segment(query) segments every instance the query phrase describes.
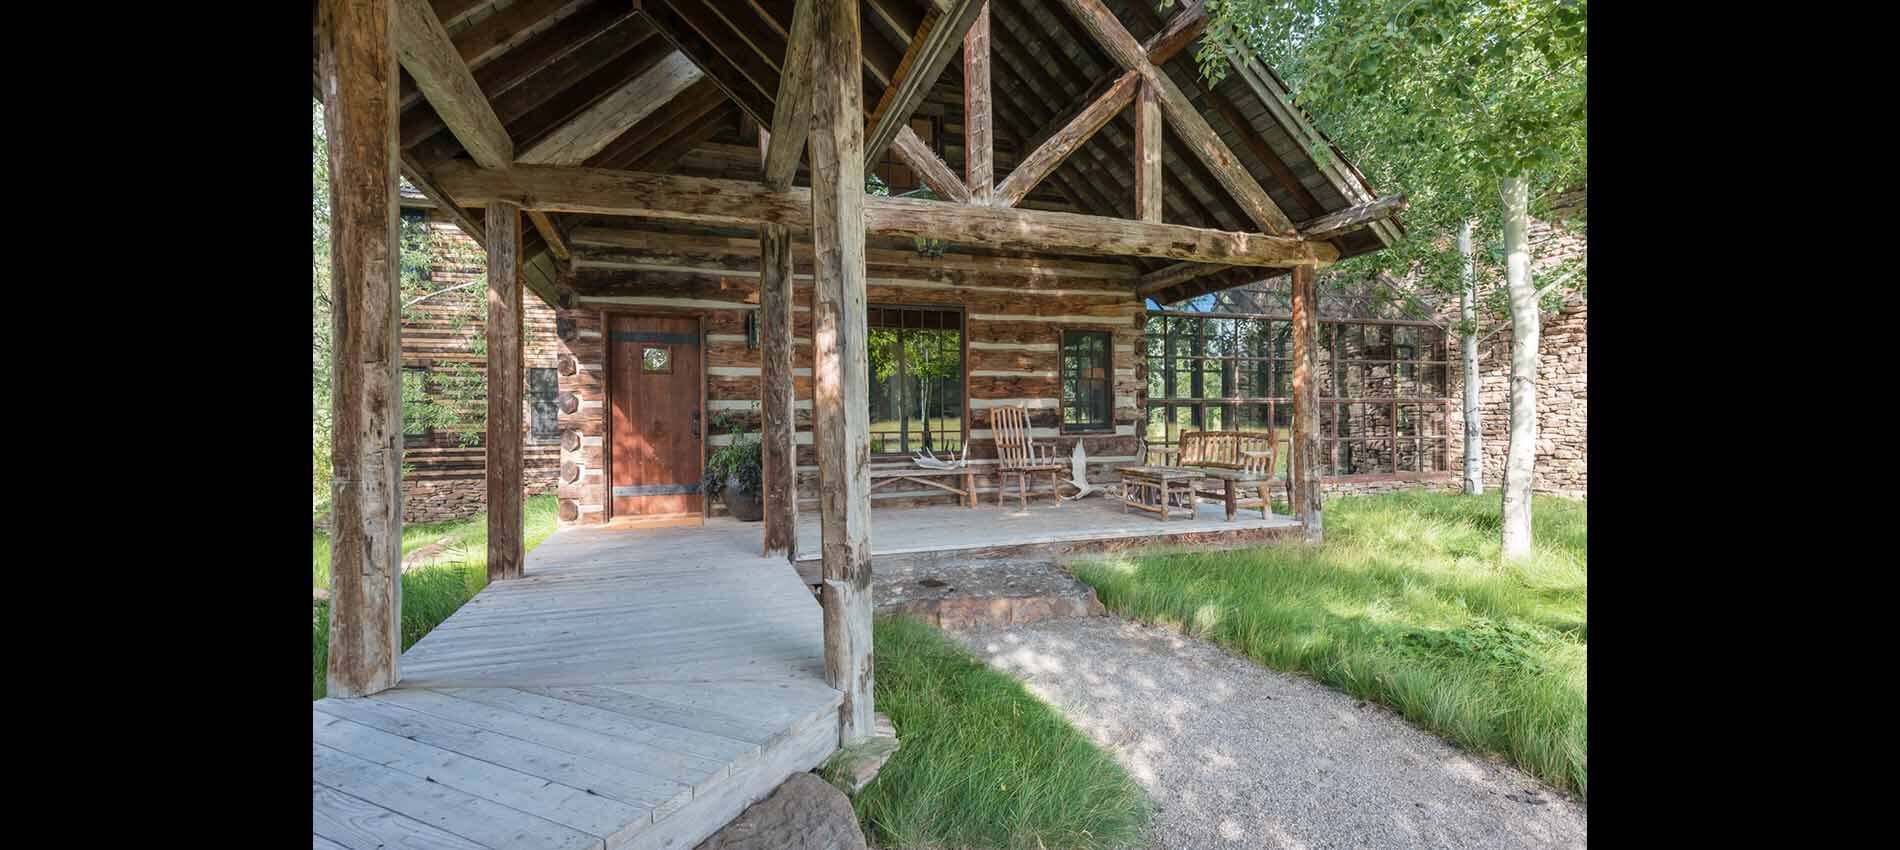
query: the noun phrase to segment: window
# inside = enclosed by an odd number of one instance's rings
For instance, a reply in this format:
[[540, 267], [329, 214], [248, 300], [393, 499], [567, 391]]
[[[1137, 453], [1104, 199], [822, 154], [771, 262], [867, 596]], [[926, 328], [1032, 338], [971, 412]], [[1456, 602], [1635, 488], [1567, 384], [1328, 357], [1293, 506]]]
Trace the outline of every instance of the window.
[[559, 439], [557, 398], [558, 382], [555, 368], [526, 368], [530, 422], [530, 440], [534, 442], [553, 442]]
[[867, 309], [871, 452], [882, 455], [909, 455], [919, 450], [960, 453], [965, 437], [962, 348], [962, 312], [952, 309], [874, 306]]
[[[1326, 476], [1441, 472], [1447, 470], [1446, 416], [1453, 401], [1448, 396], [1448, 352], [1443, 332], [1425, 322], [1370, 320], [1321, 320], [1318, 333], [1320, 466]], [[1283, 474], [1290, 454], [1292, 346], [1290, 321], [1284, 316], [1207, 315], [1170, 311], [1150, 311], [1146, 332], [1147, 396], [1145, 438], [1150, 445], [1176, 445], [1183, 430], [1265, 431], [1271, 424], [1279, 439], [1276, 464]]]
[[1111, 333], [1104, 331], [1063, 331], [1061, 346], [1061, 377], [1063, 430], [1104, 430], [1112, 428], [1112, 404]]
[[426, 447], [431, 442], [432, 428], [428, 423], [427, 406], [431, 403], [428, 395], [428, 368], [420, 366], [406, 366], [402, 368], [403, 430], [405, 448]]
[[670, 351], [668, 347], [661, 346], [643, 348], [642, 357], [643, 371], [651, 373], [671, 373]]

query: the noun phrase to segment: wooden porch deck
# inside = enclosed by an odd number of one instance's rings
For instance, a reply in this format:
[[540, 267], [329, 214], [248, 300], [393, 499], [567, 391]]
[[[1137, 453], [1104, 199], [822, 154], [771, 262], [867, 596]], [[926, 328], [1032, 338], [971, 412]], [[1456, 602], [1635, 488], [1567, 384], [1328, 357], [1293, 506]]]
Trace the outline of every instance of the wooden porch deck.
[[313, 704], [314, 847], [573, 848], [691, 848], [792, 774], [813, 768], [837, 750], [841, 694], [823, 682], [822, 611], [783, 558], [759, 558], [755, 524], [750, 549], [716, 544], [699, 528], [560, 531], [528, 555], [525, 579], [492, 584], [403, 655], [401, 684], [367, 699], [324, 699]]

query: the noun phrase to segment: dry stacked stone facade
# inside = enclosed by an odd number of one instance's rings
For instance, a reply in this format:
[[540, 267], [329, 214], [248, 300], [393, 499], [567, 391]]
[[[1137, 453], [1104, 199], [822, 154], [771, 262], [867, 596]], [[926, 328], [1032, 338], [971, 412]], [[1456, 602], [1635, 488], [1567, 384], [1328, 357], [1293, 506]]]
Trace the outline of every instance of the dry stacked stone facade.
[[[1538, 428], [1534, 491], [1584, 499], [1587, 493], [1587, 303], [1568, 303], [1558, 314], [1545, 316], [1539, 340]], [[1512, 333], [1507, 329], [1480, 347], [1481, 386], [1480, 396], [1483, 413], [1483, 481], [1487, 489], [1501, 487], [1508, 442], [1509, 414], [1509, 370]], [[1452, 462], [1462, 481], [1464, 430], [1462, 406], [1454, 404], [1449, 422]], [[1453, 398], [1462, 398], [1463, 384], [1454, 370]]]

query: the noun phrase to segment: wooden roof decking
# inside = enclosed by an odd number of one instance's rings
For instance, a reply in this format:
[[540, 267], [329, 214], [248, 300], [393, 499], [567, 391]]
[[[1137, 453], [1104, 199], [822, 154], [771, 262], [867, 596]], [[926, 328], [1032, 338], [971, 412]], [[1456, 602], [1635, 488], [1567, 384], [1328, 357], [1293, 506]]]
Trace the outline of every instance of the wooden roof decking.
[[402, 655], [402, 683], [375, 696], [313, 703], [313, 841], [317, 846], [363, 848], [387, 846], [604, 848], [691, 847], [795, 771], [810, 770], [837, 749], [840, 693], [823, 682], [822, 610], [785, 559], [756, 557], [756, 547], [709, 545], [699, 529], [654, 529], [632, 536], [620, 530], [568, 529], [529, 553], [524, 579], [492, 584]]
[[[586, 157], [572, 165], [758, 180], [757, 127], [771, 123], [795, 0], [642, 0], [428, 0], [520, 158], [555, 134], [587, 120], [626, 118], [628, 105], [657, 91], [629, 127], [605, 121], [609, 135], [591, 139]], [[1373, 201], [1373, 191], [1344, 158], [1316, 162], [1308, 150], [1330, 143], [1290, 107], [1279, 79], [1258, 60], [1241, 63], [1215, 87], [1200, 80], [1191, 39], [1159, 63], [1242, 167], [1296, 225]], [[989, 0], [997, 181], [1001, 184], [1022, 158], [1123, 72], [1068, 9], [1043, 0]], [[1052, 171], [1020, 206], [1129, 219], [1134, 212], [1134, 108], [1119, 112]], [[964, 0], [862, 0], [864, 109], [874, 117], [892, 84], [918, 72], [912, 63], [947, 16], [966, 12]], [[1238, 201], [1188, 148], [1171, 122], [1164, 122], [1163, 221], [1229, 231], [1258, 231]], [[432, 177], [442, 165], [470, 154], [405, 70], [402, 77], [400, 140], [406, 175], [439, 204], [445, 197]], [[524, 280], [551, 305], [564, 295], [569, 231], [580, 225], [639, 226], [625, 219], [530, 211], [535, 226], [524, 233]], [[945, 166], [962, 175], [962, 89], [961, 62], [949, 61], [910, 114], [939, 115], [945, 124], [940, 151]], [[1144, 0], [1105, 0], [1104, 4], [1137, 40], [1151, 40], [1194, 2], [1158, 13]], [[1260, 279], [1260, 271], [1235, 270], [1174, 283], [1146, 294], [1169, 300]], [[1395, 218], [1337, 236], [1332, 242], [1344, 258], [1383, 247], [1397, 234]], [[683, 56], [702, 74], [688, 84], [661, 86], [655, 78]], [[480, 212], [442, 204], [473, 236], [481, 237]], [[1146, 258], [1120, 261], [1141, 273], [1162, 272], [1168, 261]], [[802, 164], [794, 184], [809, 185]]]

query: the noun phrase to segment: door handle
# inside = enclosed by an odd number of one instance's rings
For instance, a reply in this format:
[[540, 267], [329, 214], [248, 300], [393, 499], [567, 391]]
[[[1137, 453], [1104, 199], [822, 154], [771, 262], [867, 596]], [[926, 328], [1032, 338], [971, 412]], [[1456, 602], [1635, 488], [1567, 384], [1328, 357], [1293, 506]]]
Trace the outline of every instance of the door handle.
[[701, 438], [700, 427], [700, 413], [697, 409], [690, 413], [691, 427], [691, 436], [696, 440]]

